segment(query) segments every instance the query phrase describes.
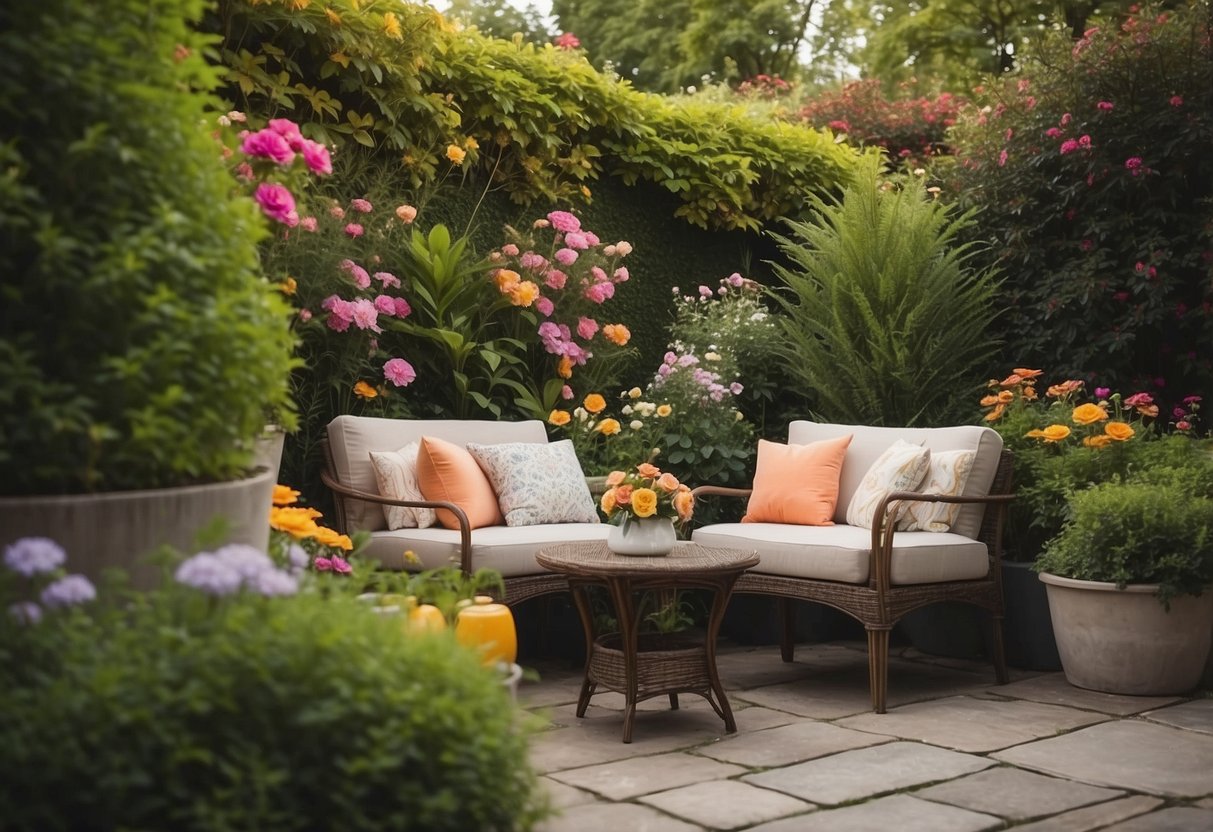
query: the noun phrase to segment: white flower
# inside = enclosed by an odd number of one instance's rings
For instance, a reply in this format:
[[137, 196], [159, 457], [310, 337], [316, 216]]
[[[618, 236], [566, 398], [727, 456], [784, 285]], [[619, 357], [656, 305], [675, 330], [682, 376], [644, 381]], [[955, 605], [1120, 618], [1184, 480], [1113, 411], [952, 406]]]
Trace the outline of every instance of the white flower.
[[624, 415], [630, 415], [633, 411], [632, 405], [624, 405], [619, 411]]
[[704, 356], [705, 360], [712, 361], [720, 361], [721, 357], [719, 353], [713, 352], [707, 352]]
[[643, 428], [644, 424], [641, 420], [637, 419], [630, 422], [629, 426], [632, 430], [637, 431]]

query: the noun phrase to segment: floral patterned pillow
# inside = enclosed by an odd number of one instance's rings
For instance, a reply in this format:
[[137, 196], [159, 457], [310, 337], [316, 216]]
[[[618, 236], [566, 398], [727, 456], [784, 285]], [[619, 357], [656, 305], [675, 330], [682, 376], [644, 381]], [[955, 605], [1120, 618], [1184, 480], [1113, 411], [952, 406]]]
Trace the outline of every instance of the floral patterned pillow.
[[931, 453], [929, 449], [899, 439], [892, 445], [871, 465], [849, 503], [846, 516], [848, 525], [870, 529], [873, 525], [878, 505], [890, 491], [913, 491], [924, 479], [928, 471]]
[[[950, 496], [958, 496], [962, 494], [976, 457], [976, 452], [971, 449], [932, 453], [928, 474], [918, 490], [925, 493]], [[962, 506], [955, 503], [912, 502], [907, 504], [906, 510], [898, 524], [898, 529], [909, 531], [919, 530], [937, 532], [948, 532], [955, 521]]]
[[[425, 499], [420, 490], [417, 478], [417, 469], [419, 442], [414, 441], [393, 452], [369, 452], [374, 467], [380, 495], [391, 499], [420, 501]], [[382, 505], [388, 528], [392, 530], [404, 528], [427, 528], [435, 525], [437, 519], [435, 511], [429, 508]]]
[[499, 506], [508, 527], [558, 523], [599, 523], [599, 516], [571, 441], [562, 440], [551, 443], [508, 443], [489, 445], [469, 443], [466, 448], [484, 471], [497, 495]]

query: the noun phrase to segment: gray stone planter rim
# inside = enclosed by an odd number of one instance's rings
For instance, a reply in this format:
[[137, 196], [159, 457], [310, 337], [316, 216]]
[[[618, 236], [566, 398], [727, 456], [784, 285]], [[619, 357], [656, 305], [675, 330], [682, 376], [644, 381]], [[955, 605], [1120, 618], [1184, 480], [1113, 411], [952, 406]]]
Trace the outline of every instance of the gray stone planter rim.
[[1148, 594], [1157, 594], [1160, 585], [1154, 584], [1131, 583], [1122, 588], [1111, 582], [1085, 580], [1068, 578], [1051, 573], [1042, 572], [1037, 575], [1041, 581], [1047, 584], [1078, 589], [1084, 589], [1096, 591], [1106, 591]]

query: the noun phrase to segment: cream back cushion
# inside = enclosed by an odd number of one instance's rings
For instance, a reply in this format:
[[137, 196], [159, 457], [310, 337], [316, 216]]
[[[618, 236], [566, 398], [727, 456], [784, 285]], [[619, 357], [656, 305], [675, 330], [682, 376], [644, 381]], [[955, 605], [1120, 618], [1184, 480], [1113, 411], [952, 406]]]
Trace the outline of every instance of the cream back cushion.
[[[463, 446], [470, 442], [493, 444], [505, 442], [547, 442], [547, 434], [543, 422], [535, 420], [517, 422], [478, 420], [411, 420], [342, 415], [330, 421], [327, 430], [334, 475], [345, 486], [371, 493], [378, 493], [378, 485], [370, 455], [371, 451], [394, 451], [424, 436], [433, 436]], [[388, 528], [381, 504], [346, 498], [343, 502], [348, 533], [359, 530], [376, 531]]]
[[[962, 491], [962, 496], [987, 496], [997, 470], [1003, 445], [1002, 439], [996, 431], [985, 426], [968, 425], [934, 428], [899, 428], [833, 424], [796, 420], [789, 424], [788, 442], [801, 444], [848, 434], [854, 435], [841, 470], [839, 497], [834, 518], [837, 523], [845, 523], [850, 501], [863, 477], [872, 464], [889, 445], [898, 438], [927, 447], [933, 454], [942, 451], [975, 450], [974, 464]], [[951, 532], [975, 539], [979, 533], [985, 508], [982, 504], [962, 505]]]

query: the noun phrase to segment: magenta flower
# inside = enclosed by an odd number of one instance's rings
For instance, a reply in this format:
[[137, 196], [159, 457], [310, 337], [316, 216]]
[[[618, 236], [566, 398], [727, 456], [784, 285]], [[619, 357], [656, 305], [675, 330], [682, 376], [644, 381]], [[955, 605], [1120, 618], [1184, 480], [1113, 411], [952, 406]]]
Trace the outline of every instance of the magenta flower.
[[1045, 135], [1051, 138], [1056, 138], [1060, 136], [1063, 132], [1057, 127], [1052, 127], [1045, 131]]
[[281, 184], [263, 182], [258, 185], [254, 194], [254, 199], [268, 217], [279, 222], [287, 223], [293, 214], [297, 218], [295, 201], [289, 190]]
[[1181, 96], [1175, 95], [1170, 98], [1169, 102], [1171, 106], [1177, 108], [1183, 106], [1184, 100]]
[[352, 571], [352, 566], [343, 558], [335, 554], [331, 559], [331, 565], [334, 572], [341, 574], [350, 574]]
[[563, 233], [579, 231], [581, 227], [580, 220], [574, 215], [570, 213], [562, 211], [553, 211], [548, 214], [547, 218], [553, 227]]
[[1114, 109], [1113, 103], [1108, 101], [1099, 101], [1096, 106], [1101, 111], [1110, 111]]
[[332, 559], [323, 556], [319, 556], [314, 559], [312, 564], [314, 569], [319, 572], [326, 572], [334, 570]]
[[1073, 139], [1069, 139], [1061, 144], [1059, 151], [1061, 155], [1065, 155], [1075, 151], [1080, 147], [1077, 141]]
[[364, 229], [362, 225], [357, 223], [350, 223], [345, 226], [344, 232], [352, 238], [358, 238], [364, 234]]
[[407, 317], [411, 312], [411, 308], [407, 301], [403, 298], [398, 297], [394, 299], [395, 305], [395, 316], [402, 318]]
[[1078, 140], [1078, 145], [1083, 149], [1090, 148], [1092, 144], [1090, 136], [1083, 134]]
[[368, 271], [348, 258], [340, 262], [339, 267], [341, 270], [346, 271], [357, 286], [362, 289], [369, 288], [371, 279]]
[[289, 142], [296, 138], [301, 136], [300, 128], [296, 123], [288, 119], [279, 118], [268, 120], [267, 128], [280, 135]]
[[1197, 404], [1202, 401], [1202, 397], [1198, 395], [1191, 395], [1183, 398], [1183, 403], [1188, 405]]
[[309, 169], [320, 175], [327, 175], [332, 173], [331, 157], [328, 148], [321, 143], [305, 140], [302, 146], [302, 155]]
[[1094, 391], [1095, 397], [1098, 399], [1106, 399], [1110, 394], [1110, 388], [1104, 387], [1096, 387]]
[[1131, 172], [1133, 176], [1138, 176], [1142, 171], [1143, 161], [1141, 157], [1134, 156], [1126, 159], [1124, 163], [1124, 167]]
[[385, 379], [398, 387], [407, 386], [416, 379], [416, 371], [409, 362], [401, 358], [392, 358], [384, 364], [384, 373]]
[[295, 154], [287, 140], [280, 134], [270, 129], [264, 129], [247, 135], [242, 142], [241, 149], [246, 155], [262, 158], [267, 158], [281, 165], [289, 164], [294, 158]]
[[380, 294], [374, 300], [374, 304], [379, 313], [388, 316], [394, 316], [395, 312], [395, 298], [387, 295]]
[[373, 209], [372, 205], [368, 200], [357, 198], [351, 201], [350, 206], [352, 210], [361, 213], [370, 213]]

